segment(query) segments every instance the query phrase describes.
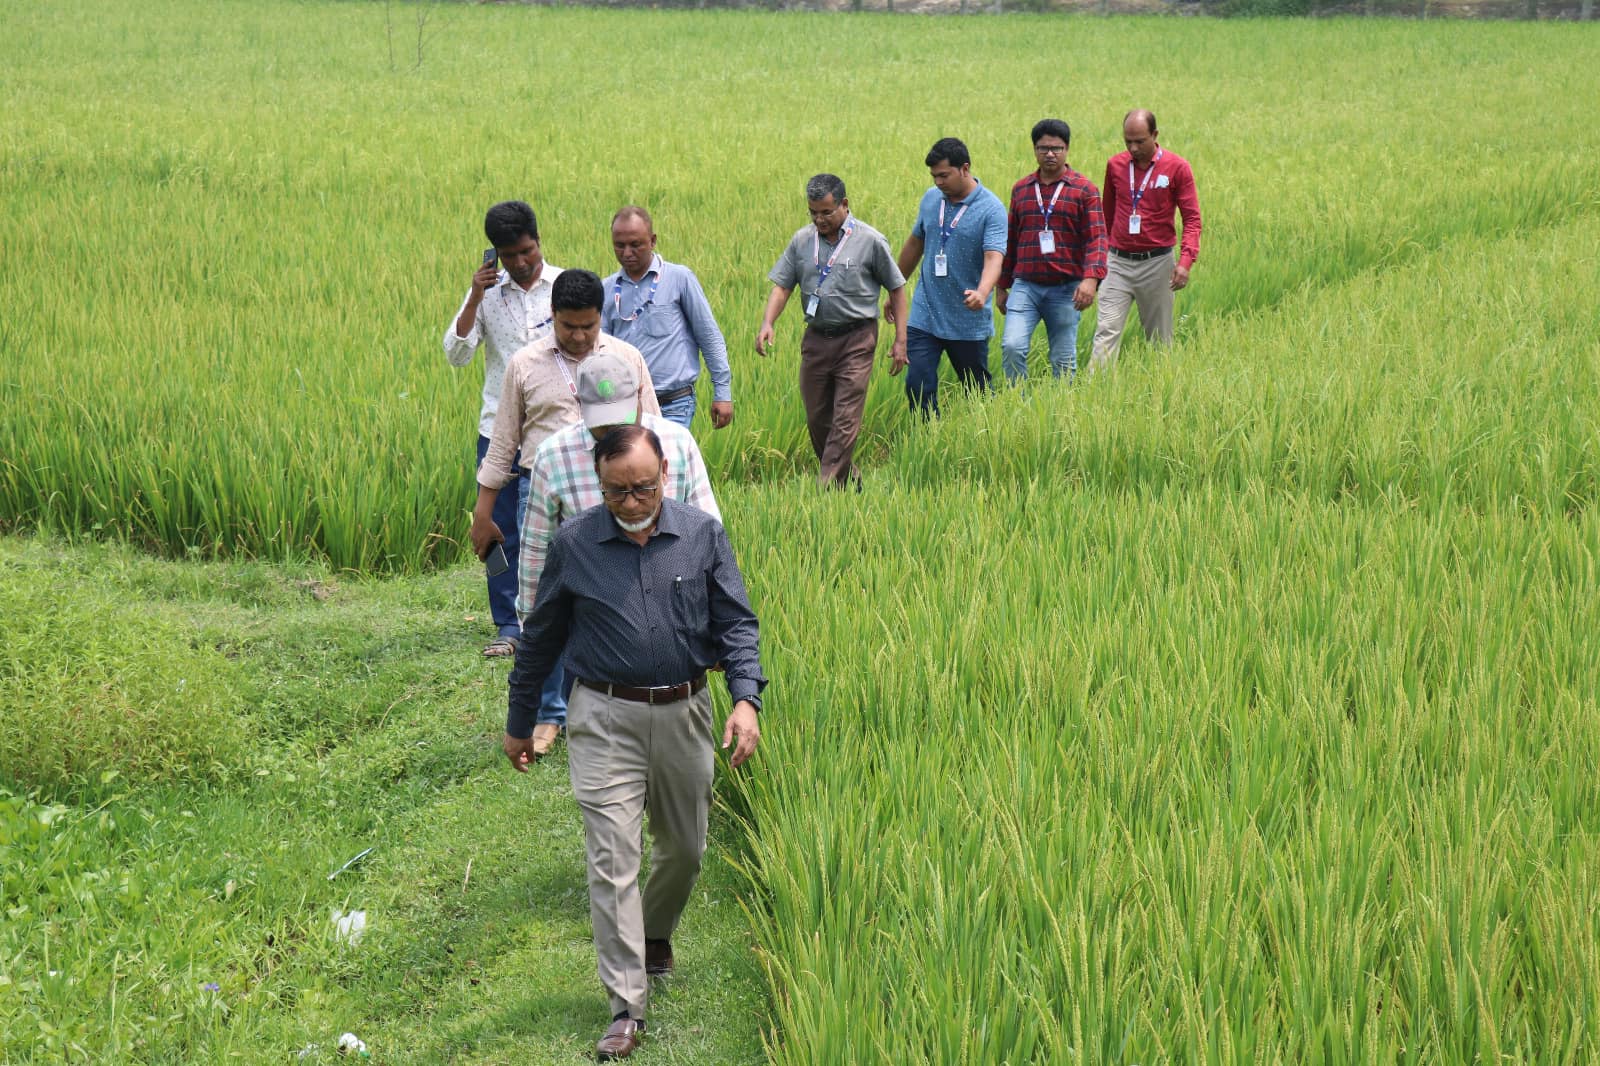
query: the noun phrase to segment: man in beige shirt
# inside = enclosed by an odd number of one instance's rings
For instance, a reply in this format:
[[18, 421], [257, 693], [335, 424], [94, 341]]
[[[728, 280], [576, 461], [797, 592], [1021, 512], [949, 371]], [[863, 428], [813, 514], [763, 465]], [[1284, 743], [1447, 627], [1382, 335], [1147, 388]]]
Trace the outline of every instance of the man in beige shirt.
[[[599, 276], [588, 270], [564, 270], [551, 285], [552, 332], [516, 351], [506, 368], [488, 449], [477, 474], [478, 496], [469, 533], [475, 553], [482, 559], [505, 537], [492, 515], [500, 491], [519, 475], [512, 462], [519, 454], [524, 467], [529, 469], [540, 444], [555, 432], [581, 420], [575, 372], [581, 362], [595, 351], [616, 355], [635, 365], [640, 383], [639, 408], [646, 413], [660, 415], [652, 381], [641, 353], [633, 346], [601, 332], [600, 323], [606, 293]], [[566, 693], [571, 684], [558, 665], [545, 687], [533, 734], [535, 752], [541, 756], [555, 743], [566, 720]], [[516, 638], [505, 638], [515, 650]]]

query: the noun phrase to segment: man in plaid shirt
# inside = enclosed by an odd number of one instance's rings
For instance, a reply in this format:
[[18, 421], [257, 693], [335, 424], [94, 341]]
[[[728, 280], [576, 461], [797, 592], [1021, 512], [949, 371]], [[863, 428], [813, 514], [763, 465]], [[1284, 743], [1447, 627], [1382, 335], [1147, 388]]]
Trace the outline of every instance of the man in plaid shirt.
[[1036, 327], [1043, 319], [1049, 342], [1049, 359], [1054, 376], [1075, 375], [1077, 333], [1081, 312], [1093, 305], [1099, 280], [1107, 275], [1107, 237], [1099, 192], [1090, 180], [1065, 165], [1071, 129], [1060, 119], [1043, 119], [1030, 132], [1039, 169], [1014, 183], [1010, 201], [1007, 249], [998, 284], [997, 306], [1006, 317], [1002, 338], [1003, 369], [1009, 382], [1026, 377], [1028, 350]]
[[[661, 441], [667, 472], [663, 496], [694, 506], [721, 522], [702, 455], [692, 434], [676, 423], [639, 409], [640, 377], [636, 366], [628, 360], [610, 353], [597, 353], [582, 361], [576, 374], [577, 395], [583, 419], [547, 437], [536, 449], [531, 467], [528, 499], [521, 526], [516, 611], [524, 623], [533, 606], [549, 546], [560, 523], [604, 502], [594, 463], [595, 443], [617, 425], [638, 423], [655, 432]], [[532, 736], [535, 756], [545, 755], [559, 736], [561, 727], [554, 723], [537, 723]]]

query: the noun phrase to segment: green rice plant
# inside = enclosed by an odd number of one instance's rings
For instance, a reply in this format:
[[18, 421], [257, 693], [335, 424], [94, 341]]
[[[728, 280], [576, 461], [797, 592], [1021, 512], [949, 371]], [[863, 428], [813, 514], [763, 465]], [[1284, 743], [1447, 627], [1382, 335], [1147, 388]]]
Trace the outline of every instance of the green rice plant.
[[[1163, 20], [854, 18], [839, 39], [827, 113], [749, 103], [786, 96], [793, 54], [836, 26], [833, 16], [451, 7], [416, 72], [390, 72], [379, 5], [229, 3], [225, 18], [191, 0], [165, 0], [153, 8], [36, 6], [13, 14], [0, 50], [8, 107], [0, 123], [0, 177], [7, 186], [0, 345], [8, 354], [0, 380], [9, 415], [0, 429], [0, 522], [117, 536], [163, 552], [323, 559], [342, 569], [407, 571], [457, 560], [469, 505], [478, 372], [447, 369], [437, 343], [476, 259], [483, 207], [502, 196], [526, 196], [539, 210], [551, 262], [610, 270], [606, 220], [626, 200], [654, 210], [663, 253], [699, 271], [733, 352], [739, 418], [728, 431], [698, 427], [718, 479], [776, 481], [812, 469], [796, 387], [797, 315], [782, 322], [775, 359], [751, 355], [769, 267], [803, 216], [803, 180], [824, 168], [846, 177], [853, 207], [899, 247], [927, 178], [920, 158], [935, 137], [956, 132], [972, 146], [980, 178], [1001, 193], [1031, 164], [1025, 130], [1041, 113], [1063, 113], [1076, 129], [1070, 162], [1098, 182], [1128, 106], [1155, 106], [1168, 143], [1196, 163], [1208, 225], [1201, 265], [1180, 306], [1185, 340], [1250, 345], [1251, 315], [1359, 276], [1391, 280], [1440, 247], [1486, 248], [1503, 235], [1561, 230], [1596, 206], [1583, 163], [1599, 146], [1582, 104], [1595, 94], [1587, 27], [1205, 22]], [[614, 138], [615, 95], [589, 78], [593, 42], [628, 32], [652, 39], [652, 120]], [[875, 461], [911, 431], [898, 381], [883, 375], [870, 391], [863, 456]], [[543, 99], [562, 87], [513, 137], [483, 98]], [[1122, 71], [1102, 59], [1126, 51], [1186, 56], [1182, 71]], [[1065, 96], [1043, 91], [1063, 66], [1098, 72]], [[946, 56], [948, 78], [926, 79], [925, 55]], [[985, 85], [985, 118], [970, 112], [972, 85]], [[917, 86], [915, 109], [891, 86]], [[1517, 166], [1517, 195], [1506, 195], [1508, 165]]]

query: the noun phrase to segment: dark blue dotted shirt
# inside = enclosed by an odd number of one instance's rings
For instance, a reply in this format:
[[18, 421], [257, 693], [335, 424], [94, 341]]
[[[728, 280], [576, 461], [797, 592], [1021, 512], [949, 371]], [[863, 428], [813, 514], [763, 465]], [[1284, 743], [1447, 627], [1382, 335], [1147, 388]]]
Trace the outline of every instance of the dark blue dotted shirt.
[[758, 624], [722, 525], [697, 508], [665, 498], [655, 531], [642, 547], [627, 538], [604, 505], [594, 507], [562, 525], [551, 544], [532, 612], [527, 616], [510, 680], [506, 732], [516, 738], [530, 737], [544, 682], [565, 649], [568, 670], [580, 679], [639, 687], [668, 686], [690, 680], [721, 661], [730, 697], [760, 705], [760, 694], [766, 683], [759, 661]]

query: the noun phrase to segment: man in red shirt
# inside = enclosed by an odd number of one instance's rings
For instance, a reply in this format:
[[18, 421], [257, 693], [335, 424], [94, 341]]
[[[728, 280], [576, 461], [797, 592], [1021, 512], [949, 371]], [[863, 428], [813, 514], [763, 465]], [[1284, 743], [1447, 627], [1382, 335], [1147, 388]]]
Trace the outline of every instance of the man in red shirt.
[[[1104, 202], [1108, 211], [1110, 256], [1094, 339], [1091, 369], [1100, 370], [1115, 363], [1130, 305], [1137, 302], [1140, 321], [1149, 342], [1167, 344], [1172, 342], [1174, 293], [1186, 286], [1200, 247], [1201, 216], [1193, 177], [1189, 162], [1158, 145], [1156, 117], [1149, 110], [1135, 109], [1124, 118], [1124, 139], [1127, 150], [1108, 160], [1104, 184]], [[1177, 237], [1174, 221], [1174, 210], [1182, 214], [1182, 237], [1176, 264], [1171, 257]]]
[[1015, 183], [1011, 189], [1007, 247], [997, 287], [997, 305], [1006, 318], [1002, 338], [1002, 366], [1009, 382], [1026, 377], [1028, 350], [1039, 321], [1044, 321], [1049, 342], [1049, 361], [1054, 375], [1075, 375], [1077, 364], [1076, 343], [1080, 314], [1093, 304], [1098, 281], [1106, 275], [1106, 233], [1100, 195], [1091, 181], [1065, 165], [1071, 130], [1064, 121], [1051, 118], [1036, 123], [1031, 132], [1038, 169]]

